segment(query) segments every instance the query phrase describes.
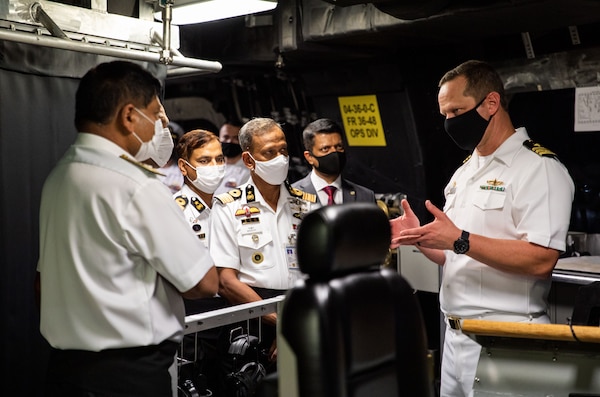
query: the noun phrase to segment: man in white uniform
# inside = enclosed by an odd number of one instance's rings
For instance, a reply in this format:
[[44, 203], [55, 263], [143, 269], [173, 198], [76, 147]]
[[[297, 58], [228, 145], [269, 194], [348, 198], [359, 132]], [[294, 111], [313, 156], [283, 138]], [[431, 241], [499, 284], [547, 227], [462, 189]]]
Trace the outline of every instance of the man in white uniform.
[[193, 298], [212, 296], [217, 292], [217, 274], [206, 248], [193, 234], [167, 189], [159, 180], [154, 169], [139, 162], [150, 159], [160, 166], [168, 161], [173, 145], [169, 130], [165, 128], [168, 121], [158, 96], [161, 89], [159, 81], [139, 66], [129, 62], [119, 61], [97, 65], [82, 78], [76, 96], [75, 124], [79, 132], [77, 139], [49, 175], [43, 188], [40, 211], [40, 256], [38, 265], [41, 281], [41, 333], [52, 347], [47, 374], [46, 396], [173, 396], [173, 380], [168, 369], [173, 366], [176, 350], [183, 335], [184, 307], [182, 297]]
[[184, 187], [172, 196], [184, 212], [184, 216], [193, 231], [202, 242], [208, 247], [208, 240], [209, 222], [213, 198], [213, 193], [222, 180], [225, 173], [225, 159], [218, 138], [211, 132], [204, 130], [192, 130], [181, 137], [177, 145], [177, 164], [184, 178]]
[[[225, 160], [219, 140], [215, 134], [206, 130], [196, 129], [183, 134], [176, 145], [176, 163], [184, 179], [183, 187], [173, 195], [174, 200], [181, 208], [190, 228], [202, 243], [208, 248], [209, 230], [209, 223], [213, 201], [213, 193], [222, 180], [225, 172]], [[180, 385], [188, 379], [195, 379], [195, 370], [205, 376], [208, 388], [214, 395], [222, 395], [222, 380], [228, 374], [219, 368], [220, 363], [217, 358], [216, 343], [221, 332], [221, 328], [215, 328], [210, 330], [187, 336], [183, 344], [184, 350], [180, 353], [182, 358], [192, 361], [197, 360], [195, 365], [187, 365], [180, 368]], [[227, 303], [221, 298], [217, 296], [206, 299], [185, 300], [186, 315], [199, 313], [226, 307]], [[195, 386], [199, 394], [206, 394], [198, 382]]]
[[[304, 214], [310, 211], [317, 197], [291, 187], [286, 182], [289, 160], [285, 136], [279, 124], [269, 118], [256, 118], [245, 124], [240, 131], [240, 143], [243, 149], [243, 161], [250, 170], [251, 180], [237, 189], [217, 196], [211, 217], [211, 238], [209, 242], [210, 251], [219, 272], [219, 294], [233, 304], [247, 303], [282, 294], [301, 277], [296, 258], [296, 239], [297, 229]], [[263, 316], [263, 321], [272, 326], [276, 326], [276, 313]]]
[[547, 323], [547, 296], [550, 288], [552, 271], [565, 244], [575, 186], [567, 170], [552, 152], [532, 142], [524, 128], [514, 129], [509, 115], [502, 81], [491, 65], [478, 61], [468, 61], [448, 72], [441, 78], [438, 99], [441, 114], [445, 116], [445, 129], [459, 147], [473, 153], [455, 173], [444, 190], [446, 201], [443, 213], [427, 200], [426, 207], [434, 217], [434, 221], [422, 227], [406, 200], [401, 203], [406, 214], [392, 221], [392, 247], [402, 244], [415, 244], [428, 258], [444, 267], [440, 296], [441, 309], [447, 319], [441, 374], [441, 396], [469, 396], [473, 394], [473, 385], [481, 346], [460, 331], [452, 318], [473, 318], [499, 321]]

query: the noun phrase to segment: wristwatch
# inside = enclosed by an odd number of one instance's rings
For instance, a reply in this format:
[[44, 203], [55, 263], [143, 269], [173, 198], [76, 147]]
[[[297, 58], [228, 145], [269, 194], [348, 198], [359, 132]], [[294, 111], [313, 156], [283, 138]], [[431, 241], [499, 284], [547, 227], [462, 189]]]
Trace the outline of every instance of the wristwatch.
[[470, 247], [469, 242], [469, 237], [470, 233], [466, 231], [463, 230], [461, 235], [454, 243], [454, 252], [458, 254], [464, 254], [468, 251]]

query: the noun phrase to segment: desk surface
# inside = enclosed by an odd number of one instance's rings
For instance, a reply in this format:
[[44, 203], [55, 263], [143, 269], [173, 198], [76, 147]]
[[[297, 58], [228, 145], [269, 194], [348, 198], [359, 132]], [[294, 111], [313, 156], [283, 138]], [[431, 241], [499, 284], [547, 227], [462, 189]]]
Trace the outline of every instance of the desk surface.
[[585, 285], [596, 281], [600, 281], [600, 256], [581, 256], [579, 257], [571, 257], [559, 259], [552, 274], [553, 281]]

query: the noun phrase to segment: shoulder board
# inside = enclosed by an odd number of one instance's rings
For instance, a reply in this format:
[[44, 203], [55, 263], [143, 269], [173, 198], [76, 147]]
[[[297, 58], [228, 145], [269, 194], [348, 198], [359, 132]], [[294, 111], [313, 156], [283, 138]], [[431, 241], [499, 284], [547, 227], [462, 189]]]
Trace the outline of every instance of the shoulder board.
[[147, 171], [157, 175], [165, 176], [166, 175], [162, 173], [156, 169], [149, 165], [141, 162], [139, 162], [129, 157], [124, 154], [123, 154], [119, 157]]
[[472, 156], [471, 154], [469, 155], [464, 159], [462, 163], [464, 164], [470, 160]]
[[308, 193], [294, 187], [292, 187], [286, 180], [286, 187], [291, 196], [297, 197], [312, 203], [315, 203], [317, 198], [316, 194]]
[[231, 203], [232, 202], [240, 198], [243, 192], [239, 189], [234, 189], [229, 191], [215, 196], [215, 200], [216, 199], [223, 204]]
[[525, 140], [523, 143], [524, 146], [540, 156], [545, 157], [549, 157], [557, 159], [558, 158], [556, 154], [550, 150], [531, 140]]

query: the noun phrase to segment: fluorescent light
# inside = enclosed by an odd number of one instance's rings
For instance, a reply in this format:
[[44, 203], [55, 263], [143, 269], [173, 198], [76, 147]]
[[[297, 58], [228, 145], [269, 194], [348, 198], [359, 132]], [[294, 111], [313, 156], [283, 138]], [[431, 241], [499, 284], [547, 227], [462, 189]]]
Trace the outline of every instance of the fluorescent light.
[[[183, 0], [179, 2], [175, 0], [172, 7], [172, 24], [177, 25], [191, 24], [223, 19], [272, 10], [277, 6], [277, 0], [208, 0], [192, 2]], [[154, 14], [157, 20], [162, 20], [162, 14], [160, 11]]]

